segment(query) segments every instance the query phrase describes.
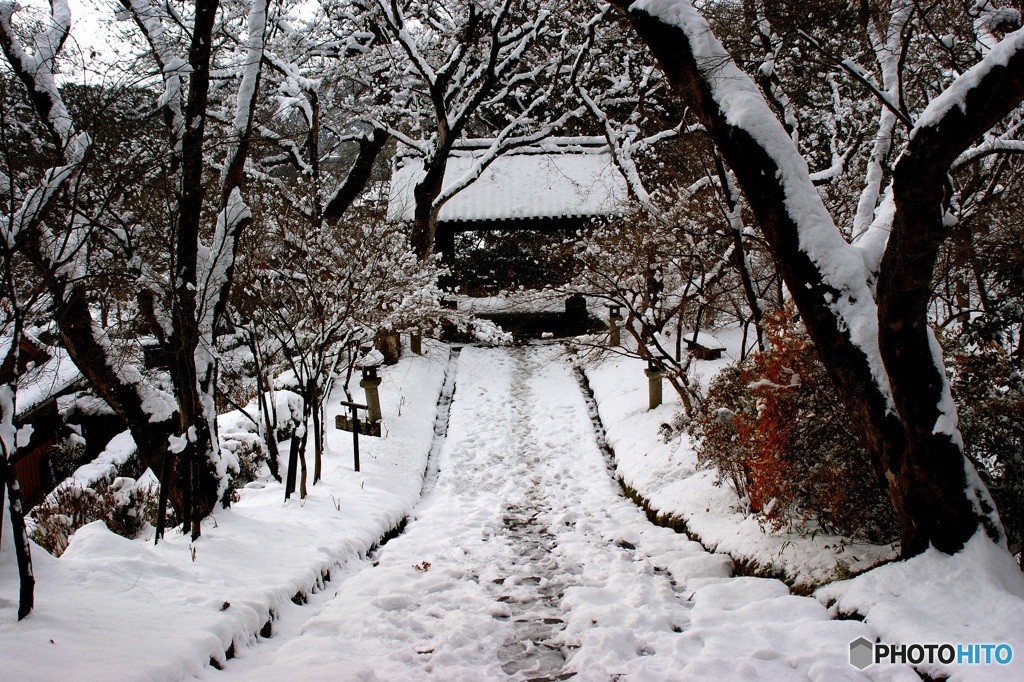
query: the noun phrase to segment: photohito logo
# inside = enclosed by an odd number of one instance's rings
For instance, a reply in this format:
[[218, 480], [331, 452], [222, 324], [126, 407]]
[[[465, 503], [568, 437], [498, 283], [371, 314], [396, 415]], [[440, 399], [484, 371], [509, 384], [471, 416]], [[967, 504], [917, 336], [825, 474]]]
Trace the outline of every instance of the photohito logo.
[[862, 637], [850, 642], [849, 659], [850, 664], [861, 670], [873, 664], [884, 663], [917, 665], [923, 663], [934, 663], [970, 665], [1008, 665], [1013, 659], [1013, 648], [1007, 644], [890, 644], [874, 643]]

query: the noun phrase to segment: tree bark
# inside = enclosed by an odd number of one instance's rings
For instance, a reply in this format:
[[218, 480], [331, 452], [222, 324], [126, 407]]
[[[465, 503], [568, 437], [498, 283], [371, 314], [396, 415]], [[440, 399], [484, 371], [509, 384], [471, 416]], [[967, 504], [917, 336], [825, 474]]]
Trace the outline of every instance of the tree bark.
[[[295, 491], [298, 465], [300, 437], [293, 431], [290, 441], [288, 468], [286, 473], [285, 492], [285, 499], [288, 500]], [[293, 423], [293, 429], [298, 428], [298, 425]]]
[[908, 534], [911, 554], [925, 550], [929, 541], [943, 551], [956, 551], [976, 530], [975, 518], [980, 518], [989, 534], [998, 539], [1002, 532], [994, 518], [992, 504], [986, 495], [952, 496], [951, 491], [970, 488], [963, 461], [963, 449], [939, 347], [926, 317], [940, 247], [954, 230], [943, 223], [951, 191], [947, 172], [958, 155], [1024, 99], [1024, 51], [1017, 51], [1004, 66], [996, 66], [967, 92], [961, 106], [952, 106], [935, 125], [919, 126], [894, 170], [894, 195], [897, 208], [895, 222], [881, 265], [878, 287], [880, 349], [890, 379], [894, 400], [909, 440], [908, 452], [897, 474], [913, 522], [924, 527]]
[[323, 434], [322, 417], [323, 407], [319, 397], [319, 389], [314, 387], [315, 394], [317, 395], [316, 402], [312, 411], [312, 417], [314, 433], [314, 463], [313, 486], [321, 480], [323, 447]]
[[410, 246], [419, 259], [426, 259], [433, 253], [438, 212], [433, 205], [435, 199], [441, 192], [450, 148], [450, 144], [438, 148], [432, 161], [424, 160], [427, 172], [413, 190], [414, 202], [414, 213], [410, 236]]
[[4, 447], [0, 457], [0, 473], [3, 479], [0, 483], [6, 488], [10, 511], [15, 554], [19, 573], [19, 596], [18, 621], [24, 619], [34, 608], [34, 589], [35, 581], [32, 568], [30, 544], [26, 528], [22, 494], [6, 449]]
[[322, 218], [329, 223], [336, 224], [351, 204], [362, 192], [370, 178], [375, 161], [383, 150], [390, 137], [384, 130], [374, 129], [369, 136], [359, 142], [360, 149], [357, 158], [341, 186], [338, 187], [333, 196], [323, 209]]

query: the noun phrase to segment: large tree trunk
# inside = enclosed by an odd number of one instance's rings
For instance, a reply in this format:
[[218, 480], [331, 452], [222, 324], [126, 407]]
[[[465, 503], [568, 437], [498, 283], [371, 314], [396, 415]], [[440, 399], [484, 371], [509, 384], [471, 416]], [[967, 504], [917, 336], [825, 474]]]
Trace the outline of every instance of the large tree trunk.
[[217, 485], [211, 427], [204, 412], [196, 363], [196, 350], [200, 341], [198, 290], [198, 246], [206, 188], [204, 180], [204, 141], [209, 87], [212, 28], [219, 3], [215, 0], [202, 0], [196, 3], [193, 37], [189, 51], [190, 75], [185, 120], [190, 122], [183, 137], [181, 189], [175, 246], [175, 265], [171, 311], [172, 332], [168, 342], [171, 359], [171, 374], [178, 405], [178, 432], [188, 437], [188, 443], [180, 455], [175, 477], [180, 482], [185, 496], [176, 500], [172, 499], [181, 516], [183, 527], [190, 528], [193, 539], [200, 535], [199, 521], [211, 512], [217, 501]]
[[1017, 49], [1006, 61], [983, 74], [960, 101], [930, 124], [918, 125], [894, 172], [895, 222], [882, 262], [878, 285], [880, 350], [890, 379], [894, 401], [910, 445], [897, 475], [911, 522], [923, 527], [904, 533], [904, 542], [917, 542], [904, 550], [913, 553], [925, 550], [929, 541], [943, 551], [955, 551], [974, 533], [978, 516], [995, 539], [1002, 531], [990, 518], [994, 516], [992, 502], [985, 493], [951, 497], [949, 491], [979, 486], [969, 465], [965, 468], [962, 440], [956, 426], [956, 414], [942, 362], [942, 354], [927, 319], [933, 276], [941, 245], [953, 231], [943, 223], [951, 191], [948, 176], [950, 165], [965, 148], [1001, 119], [1024, 98], [1024, 50]]
[[[843, 242], [811, 182], [803, 159], [751, 80], [736, 67], [703, 20], [687, 2], [646, 6], [615, 0], [653, 52], [678, 95], [698, 115], [736, 177], [779, 264], [784, 279], [864, 445], [889, 484], [889, 494], [901, 526], [903, 556], [921, 552], [930, 545], [949, 553], [959, 550], [983, 523], [998, 535], [998, 521], [986, 506], [987, 493], [977, 480], [968, 480], [953, 408], [940, 364], [935, 363], [925, 309], [931, 269], [927, 251], [921, 253], [920, 233], [942, 234], [941, 196], [923, 196], [918, 204], [898, 201], [898, 216], [878, 287], [882, 310], [875, 307], [861, 256]], [[968, 135], [977, 136], [1024, 97], [1024, 83], [997, 75], [983, 80], [1004, 89], [998, 102], [989, 94], [986, 120], [977, 120]], [[974, 137], [960, 138], [948, 144], [935, 137], [917, 144], [923, 152], [942, 145], [943, 154], [936, 167], [943, 177], [951, 161]], [[1011, 70], [1024, 74], [1024, 54], [1017, 50]], [[948, 421], [936, 422], [940, 410]]]
[[[0, 454], [0, 486], [6, 489], [10, 512], [15, 554], [19, 573], [19, 595], [18, 620], [25, 618], [34, 607], [34, 589], [35, 581], [32, 568], [30, 544], [26, 527], [22, 496], [20, 486], [16, 478], [5, 446]], [[0, 494], [0, 502], [4, 496]]]

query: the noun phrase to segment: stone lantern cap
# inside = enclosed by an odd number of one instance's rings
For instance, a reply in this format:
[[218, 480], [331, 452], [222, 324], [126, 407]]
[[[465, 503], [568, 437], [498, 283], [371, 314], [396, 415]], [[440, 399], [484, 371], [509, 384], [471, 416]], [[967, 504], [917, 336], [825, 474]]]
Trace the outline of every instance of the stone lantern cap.
[[362, 369], [378, 367], [384, 363], [384, 355], [379, 350], [374, 349], [358, 360], [355, 364], [356, 367]]

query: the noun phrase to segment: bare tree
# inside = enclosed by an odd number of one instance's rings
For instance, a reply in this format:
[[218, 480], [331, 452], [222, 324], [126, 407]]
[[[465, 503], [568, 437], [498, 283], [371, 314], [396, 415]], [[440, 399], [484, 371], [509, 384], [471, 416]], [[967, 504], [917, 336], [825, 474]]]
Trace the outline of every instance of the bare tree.
[[[258, 296], [262, 304], [251, 309], [252, 321], [280, 352], [281, 360], [274, 369], [288, 373], [304, 403], [299, 433], [289, 454], [288, 482], [294, 481], [297, 465], [301, 474], [298, 481], [299, 496], [306, 497], [308, 474], [304, 455], [309, 434], [313, 436], [314, 462], [312, 484], [320, 479], [323, 450], [323, 406], [333, 387], [334, 376], [350, 377], [360, 346], [371, 344], [378, 330], [430, 329], [449, 313], [440, 307], [437, 286], [438, 264], [414, 258], [405, 235], [385, 222], [378, 202], [367, 202], [335, 224], [317, 223], [296, 219], [296, 208], [289, 202], [276, 201], [271, 192], [266, 192], [254, 205], [265, 229], [260, 233], [259, 245], [243, 258], [247, 279], [240, 280], [241, 296]], [[292, 483], [287, 483], [286, 495], [293, 493]]]
[[[710, 290], [724, 281], [741, 285], [742, 299], [736, 298], [744, 322], [752, 322], [759, 347], [763, 349], [763, 304], [766, 292], [757, 286], [758, 276], [752, 270], [750, 236], [744, 226], [744, 202], [726, 165], [710, 148], [702, 127], [671, 94], [669, 84], [647, 49], [628, 40], [629, 24], [604, 4], [588, 22], [585, 48], [580, 50], [571, 75], [572, 86], [606, 140], [613, 161], [625, 180], [631, 197], [645, 215], [638, 219], [659, 235], [675, 234], [676, 245], [659, 265], [637, 263], [634, 267], [641, 272], [652, 267], [680, 274], [680, 267], [695, 267], [684, 288], [661, 297], [678, 301], [681, 310], [702, 299], [701, 312], [706, 307]], [[657, 363], [664, 357], [664, 370], [671, 381], [680, 376], [681, 346], [677, 337], [674, 350], [641, 345], [642, 354]], [[615, 302], [627, 308], [627, 331], [636, 320], [642, 327], [661, 316], [642, 313], [632, 304], [638, 300], [658, 301], [650, 296], [637, 298], [635, 290], [631, 296], [617, 296]], [[659, 323], [639, 335], [651, 339], [653, 331], [662, 332], [665, 323]], [[592, 260], [587, 266], [600, 272], [602, 263]], [[717, 241], [716, 255], [704, 248]], [[684, 324], [680, 315], [674, 322], [681, 332]], [[724, 266], [736, 271], [738, 281], [725, 271]], [[683, 383], [675, 388], [690, 391]], [[643, 280], [653, 281], [650, 272]]]
[[[102, 170], [89, 167], [90, 138], [77, 128], [53, 79], [54, 59], [65, 39], [70, 17], [64, 2], [53, 3], [52, 27], [35, 38], [35, 46], [26, 52], [11, 26], [12, 5], [6, 2], [1, 35], [6, 57], [29, 93], [31, 102], [64, 165], [51, 169], [11, 219], [23, 239], [22, 244], [51, 297], [61, 340], [90, 384], [128, 423], [143, 461], [161, 478], [161, 517], [157, 537], [163, 533], [163, 512], [168, 499], [182, 522], [197, 538], [201, 519], [214, 508], [224, 483], [224, 467], [216, 437], [214, 335], [230, 290], [238, 236], [251, 219], [240, 190], [249, 141], [251, 116], [258, 89], [266, 25], [267, 1], [256, 0], [241, 13], [245, 40], [238, 69], [243, 73], [232, 106], [234, 114], [226, 132], [226, 153], [216, 201], [205, 198], [210, 179], [209, 98], [215, 29], [218, 25], [219, 0], [199, 0], [187, 22], [175, 7], [138, 0], [124, 0], [123, 5], [139, 31], [163, 88], [156, 105], [166, 124], [166, 154], [135, 182], [146, 182], [154, 195], [164, 188], [165, 210], [149, 222], [131, 183], [121, 184], [102, 201], [88, 200], [89, 190], [103, 185], [102, 174], [87, 187], [85, 170]], [[106, 252], [118, 254], [129, 281], [135, 281], [137, 305], [171, 362], [172, 396], [152, 385], [136, 367], [121, 356], [91, 308], [89, 284], [93, 268], [87, 244], [99, 239]]]
[[[21, 436], [15, 422], [19, 381], [23, 364], [20, 352], [23, 342], [26, 323], [38, 300], [39, 290], [28, 290], [20, 283], [23, 273], [18, 272], [15, 248], [18, 242], [10, 221], [5, 221], [0, 230], [0, 276], [2, 280], [0, 303], [0, 397], [0, 502], [5, 496], [9, 506], [15, 552], [20, 580], [18, 619], [23, 619], [33, 608], [35, 582], [32, 569], [31, 550], [26, 527], [24, 501], [20, 485], [13, 464], [18, 452]], [[4, 509], [0, 504], [0, 528], [3, 520]]]
[[[26, 50], [13, 24], [13, 16], [19, 7], [13, 2], [0, 2], [0, 48], [40, 117], [57, 151], [52, 158], [52, 165], [44, 171], [33, 186], [24, 191], [17, 185], [10, 158], [5, 159], [5, 203], [0, 231], [0, 274], [3, 278], [2, 344], [4, 378], [0, 386], [0, 472], [9, 503], [20, 581], [18, 619], [26, 617], [34, 605], [34, 581], [21, 492], [11, 463], [17, 452], [19, 436], [14, 424], [17, 406], [17, 390], [21, 363], [19, 357], [27, 315], [36, 296], [26, 293], [18, 280], [16, 254], [42, 239], [48, 214], [56, 200], [80, 171], [90, 144], [89, 136], [75, 130], [58, 92], [54, 74], [55, 62], [66, 40], [70, 26], [70, 12], [65, 2], [55, 0], [51, 5], [50, 21], [32, 38], [30, 49]], [[6, 96], [3, 104], [5, 124], [10, 122]], [[48, 249], [46, 257], [54, 256]]]

